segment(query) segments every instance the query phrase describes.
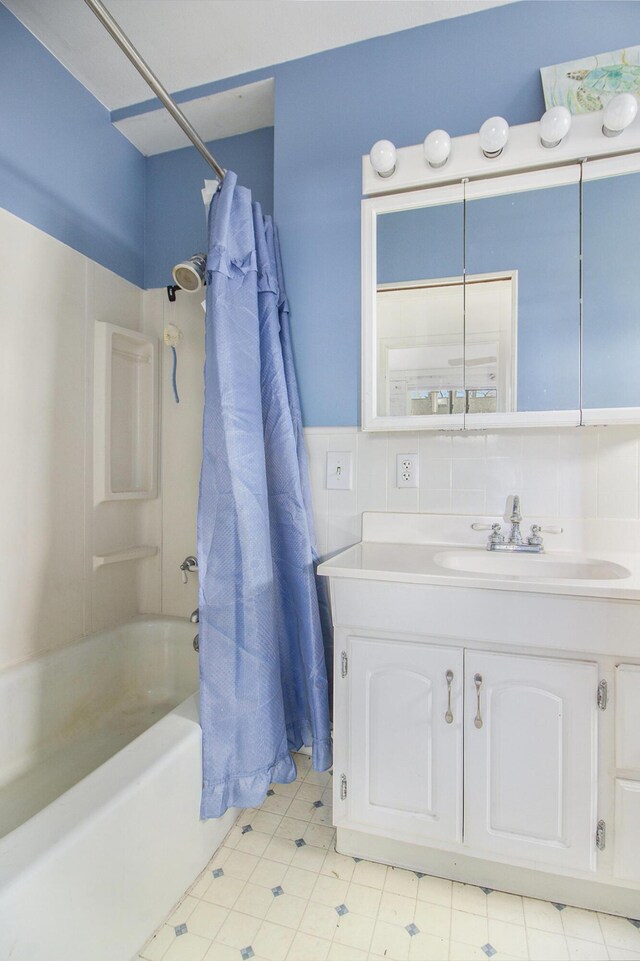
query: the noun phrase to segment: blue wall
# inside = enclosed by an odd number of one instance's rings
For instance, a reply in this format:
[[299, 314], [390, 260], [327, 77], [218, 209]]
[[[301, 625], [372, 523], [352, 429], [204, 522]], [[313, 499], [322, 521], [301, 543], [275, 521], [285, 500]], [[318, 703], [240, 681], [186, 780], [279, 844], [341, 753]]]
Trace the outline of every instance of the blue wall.
[[583, 402], [585, 407], [636, 406], [640, 404], [640, 172], [584, 183], [584, 209], [583, 226], [584, 248], [584, 263]]
[[[150, 288], [172, 284], [171, 270], [174, 265], [197, 251], [206, 250], [206, 232], [205, 211], [200, 193], [205, 178], [212, 178], [214, 174], [200, 155], [189, 147], [146, 158], [146, 222], [145, 287]], [[234, 170], [243, 185], [252, 188], [253, 198], [261, 203], [265, 213], [273, 213], [273, 128], [265, 128], [257, 131], [220, 140], [207, 144], [211, 152], [224, 168]]]
[[144, 157], [111, 125], [109, 112], [0, 4], [0, 113], [2, 128], [0, 135], [0, 206], [133, 282], [142, 286], [144, 267]]
[[637, 2], [549, 2], [538, 0], [509, 5], [383, 37], [278, 66], [270, 72], [276, 77], [275, 216], [279, 224], [292, 318], [293, 339], [306, 425], [356, 425], [359, 421], [360, 320], [360, 158], [377, 138], [388, 137], [400, 147], [420, 142], [431, 128], [444, 127], [453, 137], [475, 131], [488, 116], [501, 113], [513, 124], [535, 121], [544, 113], [539, 67], [638, 42], [639, 10]]

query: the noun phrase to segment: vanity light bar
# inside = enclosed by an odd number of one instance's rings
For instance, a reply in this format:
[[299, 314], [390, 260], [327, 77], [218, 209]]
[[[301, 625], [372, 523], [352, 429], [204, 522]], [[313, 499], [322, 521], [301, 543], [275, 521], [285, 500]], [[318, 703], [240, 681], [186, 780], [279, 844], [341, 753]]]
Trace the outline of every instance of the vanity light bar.
[[632, 95], [620, 94], [611, 100], [603, 110], [573, 117], [565, 107], [553, 107], [537, 122], [510, 127], [504, 118], [492, 117], [483, 124], [478, 133], [451, 139], [445, 130], [433, 130], [420, 145], [397, 149], [390, 141], [378, 141], [369, 154], [362, 158], [362, 194], [369, 196], [487, 176], [569, 163], [586, 158], [592, 159], [640, 150], [640, 117], [636, 98]]

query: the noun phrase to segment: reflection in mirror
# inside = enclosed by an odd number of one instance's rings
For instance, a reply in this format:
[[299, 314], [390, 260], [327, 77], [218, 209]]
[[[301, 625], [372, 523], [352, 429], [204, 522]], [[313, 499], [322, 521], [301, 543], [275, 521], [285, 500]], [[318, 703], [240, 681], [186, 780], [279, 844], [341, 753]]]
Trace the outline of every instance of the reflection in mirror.
[[463, 205], [461, 201], [381, 214], [377, 218], [377, 414], [383, 416], [413, 416], [463, 413], [465, 404], [464, 374]]
[[575, 182], [554, 185], [552, 176], [542, 189], [528, 189], [543, 180], [539, 174], [524, 174], [491, 182], [469, 184], [467, 191], [466, 216], [466, 269], [468, 278], [486, 277], [486, 289], [481, 282], [468, 285], [465, 312], [467, 354], [465, 383], [475, 386], [481, 364], [473, 353], [479, 343], [487, 356], [495, 356], [493, 373], [498, 384], [494, 408], [468, 406], [468, 413], [487, 409], [495, 412], [573, 410], [579, 409], [580, 275], [580, 204], [576, 169]]
[[[583, 210], [583, 408], [640, 407], [640, 174], [638, 159], [618, 158], [616, 160], [598, 161], [584, 164]], [[634, 164], [637, 170], [628, 172], [628, 168]]]

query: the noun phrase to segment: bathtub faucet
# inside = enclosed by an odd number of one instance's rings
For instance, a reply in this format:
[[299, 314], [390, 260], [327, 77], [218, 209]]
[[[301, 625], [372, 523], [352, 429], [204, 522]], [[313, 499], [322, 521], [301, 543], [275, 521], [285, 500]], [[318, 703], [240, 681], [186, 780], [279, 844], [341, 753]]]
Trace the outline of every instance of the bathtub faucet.
[[188, 572], [192, 573], [198, 570], [198, 564], [196, 556], [189, 555], [184, 559], [179, 568], [182, 573], [182, 579], [184, 584], [187, 584], [188, 580]]

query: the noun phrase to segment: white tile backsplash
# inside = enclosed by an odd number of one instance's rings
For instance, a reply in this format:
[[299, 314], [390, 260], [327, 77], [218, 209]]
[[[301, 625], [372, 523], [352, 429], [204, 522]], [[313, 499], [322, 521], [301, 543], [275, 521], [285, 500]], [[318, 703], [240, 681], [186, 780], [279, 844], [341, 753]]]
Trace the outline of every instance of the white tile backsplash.
[[[355, 428], [334, 434], [328, 428], [307, 428], [306, 435], [320, 555], [331, 554], [360, 539], [360, 519], [363, 511], [454, 513], [503, 516], [509, 494], [521, 493], [524, 517], [535, 515], [563, 518], [639, 519], [639, 473], [640, 427], [620, 426], [464, 433], [428, 432], [364, 433]], [[351, 491], [327, 491], [324, 470], [327, 450], [352, 450], [354, 454], [354, 485]], [[404, 452], [419, 452], [420, 486], [416, 489], [398, 489], [395, 484], [396, 454]]]

